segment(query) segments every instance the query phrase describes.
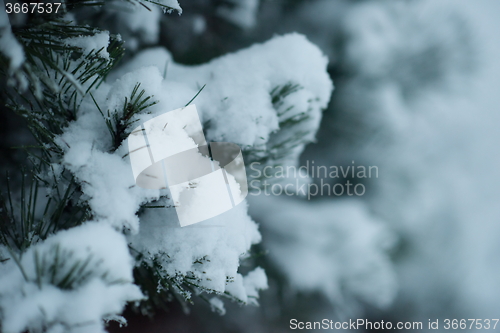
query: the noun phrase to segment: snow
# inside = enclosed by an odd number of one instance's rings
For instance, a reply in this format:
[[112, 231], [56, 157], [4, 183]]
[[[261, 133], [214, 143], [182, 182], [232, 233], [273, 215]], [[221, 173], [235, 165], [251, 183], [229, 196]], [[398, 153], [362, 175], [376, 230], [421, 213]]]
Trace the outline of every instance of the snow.
[[252, 271], [247, 274], [244, 278], [243, 283], [245, 287], [246, 294], [250, 303], [257, 305], [258, 291], [263, 290], [268, 288], [267, 277], [264, 270], [259, 266]]
[[[187, 278], [197, 281], [195, 291], [216, 294], [209, 303], [222, 314], [226, 311], [220, 297], [227, 297], [245, 304], [258, 304], [259, 291], [268, 287], [265, 271], [259, 267], [245, 274], [240, 271], [240, 263], [248, 258], [251, 247], [261, 241], [259, 228], [249, 215], [247, 202], [240, 198], [234, 207], [221, 214], [203, 196], [211, 195], [215, 201], [220, 193], [213, 193], [213, 183], [223, 183], [220, 173], [199, 186], [202, 196], [196, 198], [190, 206], [180, 207], [198, 219], [197, 212], [209, 212], [215, 216], [194, 225], [181, 227], [174, 207], [186, 193], [186, 183], [180, 183], [178, 188], [145, 189], [137, 186], [126, 141], [115, 143], [107, 125], [122, 117], [134, 88], [140, 82], [139, 91], [158, 103], [127, 120], [124, 138], [138, 125], [147, 128], [150, 122], [186, 105], [206, 83], [206, 87], [195, 100], [208, 141], [237, 143], [242, 149], [263, 148], [279, 139], [287, 139], [299, 132], [306, 133], [305, 140], [286, 153], [287, 162], [295, 164], [306, 142], [314, 140], [323, 109], [327, 106], [333, 86], [326, 70], [328, 59], [302, 35], [276, 36], [268, 42], [218, 58], [201, 66], [184, 66], [175, 63], [167, 50], [158, 48], [141, 51], [130, 61], [112, 73], [105, 81], [76, 103], [80, 103], [76, 116], [53, 140], [63, 153], [60, 157], [50, 156], [50, 170], [40, 178], [60, 180], [69, 173], [75, 178], [83, 195], [74, 204], [85, 203], [91, 210], [92, 221], [65, 231], [60, 231], [45, 240], [40, 240], [21, 253], [18, 268], [16, 257], [0, 247], [1, 258], [9, 258], [0, 264], [0, 309], [2, 332], [11, 333], [43, 330], [49, 332], [104, 332], [104, 322], [111, 319], [124, 320], [119, 315], [126, 303], [144, 299], [140, 289], [133, 282], [132, 268], [145, 262], [133, 262], [128, 248], [141, 252], [143, 261], [160, 263], [159, 275], [182, 282]], [[137, 47], [158, 42], [161, 14], [156, 6], [149, 13], [142, 7], [134, 7], [132, 11], [117, 14], [117, 26], [126, 25], [125, 39]], [[107, 51], [111, 34], [105, 30], [94, 35], [69, 38], [62, 41], [65, 45], [78, 48], [85, 54], [98, 50], [99, 60], [112, 61]], [[240, 2], [235, 10], [218, 12], [225, 18], [245, 28], [253, 26], [259, 2], [255, 0]], [[188, 134], [190, 128], [179, 128], [152, 139], [169, 142], [173, 150], [196, 149], [198, 145]], [[10, 26], [5, 23], [0, 45], [10, 49], [9, 57], [16, 57], [17, 62], [11, 60], [11, 68], [17, 69], [23, 62], [22, 50], [10, 32]], [[81, 85], [76, 78], [85, 70], [82, 66], [74, 75], [70, 74], [80, 63], [70, 58], [62, 77], [83, 96], [94, 78]], [[278, 106], [273, 104], [273, 90], [291, 84], [298, 84], [300, 89], [284, 98]], [[287, 134], [281, 123], [308, 112], [310, 117]], [[182, 10], [176, 0], [157, 0], [162, 4], [169, 6], [180, 14]], [[46, 86], [59, 87], [53, 80], [62, 79], [49, 69]], [[228, 187], [233, 194], [240, 191], [239, 184], [229, 174]], [[205, 29], [205, 22], [198, 21], [195, 28], [199, 34]], [[284, 116], [284, 110], [292, 105], [296, 107]], [[149, 208], [144, 204], [165, 206], [161, 208]]]
[[[125, 42], [125, 47], [130, 51], [134, 51], [146, 45], [153, 45], [158, 43], [160, 34], [161, 21], [164, 16], [165, 12], [170, 13], [175, 10], [180, 15], [183, 11], [176, 0], [169, 0], [153, 1], [141, 0], [139, 1], [125, 1], [117, 2], [112, 6], [106, 6], [102, 9], [109, 20], [106, 24], [112, 31], [119, 31]], [[165, 5], [171, 8], [169, 10], [159, 5]]]
[[[219, 293], [223, 293], [229, 289], [240, 289], [244, 291], [237, 295], [244, 301], [246, 301], [242, 276], [238, 273], [239, 261], [243, 254], [247, 253], [251, 245], [260, 242], [261, 238], [256, 225], [247, 214], [247, 204], [243, 203], [222, 214], [194, 225], [181, 228], [178, 224], [174, 208], [156, 209], [147, 209], [141, 216], [141, 228], [139, 234], [128, 237], [133, 248], [146, 254], [150, 259], [157, 258], [162, 264], [165, 277], [174, 277], [178, 275], [191, 275], [200, 280], [199, 284], [206, 288], [210, 288]], [[225, 284], [228, 276], [241, 279], [229, 284]]]
[[387, 251], [395, 241], [394, 235], [384, 226], [383, 222], [370, 215], [365, 204], [360, 201], [346, 199], [336, 202], [330, 200], [312, 201], [290, 197], [261, 196], [250, 196], [250, 212], [253, 217], [262, 222], [266, 232], [263, 244], [269, 252], [269, 256], [285, 276], [294, 291], [312, 292], [319, 291], [326, 295], [335, 305], [344, 306], [349, 298], [357, 297], [375, 306], [386, 307], [393, 301], [397, 291], [397, 278]]
[[160, 22], [162, 14], [160, 7], [146, 2], [145, 3], [149, 10], [137, 3], [129, 3], [125, 2], [120, 4], [124, 8], [119, 8], [112, 12], [116, 15], [114, 19], [116, 24], [117, 24], [120, 32], [124, 37], [127, 49], [134, 51], [139, 47], [141, 43], [146, 44], [155, 44], [159, 41], [160, 26]]
[[[396, 273], [403, 289], [390, 314], [396, 317], [406, 316], [409, 303], [415, 319], [440, 318], [448, 313], [465, 318], [495, 317], [499, 305], [498, 214], [498, 128], [499, 46], [496, 42], [498, 3], [458, 1], [458, 5], [482, 34], [468, 35], [468, 23], [449, 6], [450, 1], [386, 2], [323, 1], [297, 5], [315, 36], [340, 69], [349, 71], [336, 102], [334, 130], [353, 131], [353, 142], [341, 147], [343, 156], [334, 155], [343, 143], [331, 142], [316, 156], [327, 165], [361, 157], [379, 166], [384, 175], [373, 186], [374, 196], [347, 200], [261, 197], [250, 200], [250, 215], [245, 201], [226, 213], [182, 229], [175, 213], [179, 193], [166, 190], [146, 190], [136, 186], [125, 144], [114, 150], [105, 122], [121, 112], [136, 83], [159, 103], [133, 118], [131, 129], [185, 104], [206, 84], [196, 101], [208, 140], [236, 142], [245, 150], [270, 148], [306, 131], [305, 141], [289, 151], [279, 163], [295, 165], [305, 143], [313, 140], [332, 90], [324, 54], [303, 36], [292, 33], [197, 66], [179, 66], [165, 48], [145, 49], [112, 73], [93, 95], [104, 113], [103, 119], [90, 97], [84, 99], [76, 120], [55, 140], [64, 151], [64, 157], [52, 164], [57, 180], [66, 169], [76, 176], [95, 221], [56, 235], [30, 248], [20, 260], [29, 280], [25, 280], [12, 258], [0, 264], [0, 304], [3, 332], [19, 332], [46, 327], [48, 332], [76, 331], [103, 332], [102, 320], [117, 318], [125, 303], [143, 297], [132, 283], [132, 265], [126, 245], [143, 252], [146, 261], [160, 262], [162, 276], [172, 278], [193, 277], [203, 289], [218, 295], [210, 299], [211, 307], [224, 314], [223, 296], [229, 294], [247, 304], [257, 304], [258, 290], [267, 288], [267, 278], [262, 267], [243, 275], [239, 268], [253, 244], [259, 243], [264, 233], [264, 247], [294, 292], [321, 292], [342, 308], [354, 297], [379, 308], [389, 306], [397, 291]], [[90, 258], [95, 272], [65, 291], [54, 286], [49, 273], [36, 280], [35, 252], [50, 259], [56, 244], [73, 253], [68, 262]], [[159, 41], [161, 11], [149, 1], [143, 1], [152, 11], [138, 5], [116, 15], [117, 30], [123, 30], [128, 49], [135, 51]], [[217, 7], [216, 14], [245, 30], [255, 26], [259, 0], [241, 0]], [[21, 68], [24, 60], [24, 51], [11, 32], [6, 14], [0, 17], [0, 51], [9, 59], [11, 71]], [[109, 34], [105, 32], [89, 37], [67, 39], [66, 44], [78, 47], [86, 53], [109, 45]], [[192, 148], [197, 145], [181, 130], [162, 137], [178, 149]], [[270, 91], [291, 83], [301, 87], [274, 106]], [[395, 239], [389, 227], [402, 236], [400, 242], [405, 247], [391, 263], [388, 253]], [[201, 15], [192, 20], [194, 33], [203, 34], [208, 24]], [[283, 128], [283, 123], [306, 112], [310, 118], [291, 128]], [[158, 0], [182, 13], [177, 0]], [[479, 76], [469, 75], [473, 62], [481, 66]], [[340, 34], [344, 43], [339, 54], [335, 34]], [[211, 209], [201, 200], [192, 206], [197, 209]], [[6, 248], [0, 248], [0, 259], [10, 257]], [[166, 208], [139, 208], [148, 203]], [[100, 57], [110, 59], [104, 48]], [[472, 42], [480, 46], [474, 55]]]
[[[179, 4], [177, 0], [156, 0], [153, 2], [162, 5], [167, 6], [177, 11], [179, 14], [180, 16], [182, 13], [182, 9]], [[143, 3], [148, 4], [149, 1], [145, 0], [141, 0]], [[152, 2], [151, 0], [150, 4]]]
[[161, 89], [163, 78], [157, 67], [153, 66], [148, 66], [135, 71], [132, 71], [122, 76], [121, 78], [114, 82], [107, 94], [107, 100], [106, 104], [109, 110], [116, 111], [122, 113], [126, 97], [130, 102], [130, 96], [135, 84], [140, 83], [139, 91], [144, 90], [149, 94], [146, 96], [152, 96], [153, 100], [156, 100], [161, 93]]
[[9, 67], [10, 71], [14, 71], [20, 68], [24, 62], [25, 58], [24, 51], [22, 47], [14, 36], [12, 32], [9, 20], [7, 13], [3, 10], [5, 1], [1, 0], [0, 5], [3, 8], [0, 12], [0, 51], [9, 61]]
[[[373, 185], [370, 196], [363, 199], [373, 215], [381, 219], [400, 236], [400, 247], [393, 266], [399, 277], [400, 292], [392, 308], [387, 313], [397, 318], [412, 320], [488, 317], [498, 311], [498, 240], [498, 199], [499, 161], [495, 144], [498, 140], [498, 98], [499, 76], [498, 55], [500, 48], [497, 35], [499, 5], [489, 1], [479, 1], [472, 4], [466, 1], [419, 1], [415, 2], [359, 2], [345, 15], [342, 30], [346, 35], [346, 53], [339, 58], [339, 66], [347, 65], [352, 74], [337, 96], [334, 119], [325, 128], [334, 129], [336, 142], [326, 132], [323, 141], [331, 141], [323, 148], [310, 153], [318, 163], [329, 165], [363, 159], [367, 164], [378, 165], [382, 176]], [[267, 223], [259, 220], [264, 231]]]
[[[118, 79], [122, 79], [126, 74], [139, 70], [143, 68], [153, 66], [157, 68], [162, 75], [163, 79], [167, 79], [164, 74], [169, 74], [167, 70], [169, 66], [173, 61], [172, 55], [165, 48], [161, 47], [155, 47], [142, 51], [137, 54], [129, 61], [124, 64], [116, 70], [111, 72], [108, 76], [107, 81], [113, 83]], [[170, 79], [170, 76], [167, 77]]]
[[[114, 154], [107, 153], [111, 147], [111, 137], [103, 118], [94, 105], [87, 99], [87, 108], [83, 107], [78, 121], [72, 123], [62, 135], [55, 140], [67, 151], [62, 161], [63, 165], [75, 175], [77, 179], [82, 182], [82, 190], [96, 217], [102, 218], [112, 225], [118, 228], [125, 228], [133, 232], [137, 232], [139, 220], [135, 213], [139, 208], [141, 203], [159, 196], [159, 191], [151, 191], [147, 192], [135, 185], [129, 162], [121, 157], [126, 154], [125, 148]], [[100, 91], [105, 99], [104, 89]], [[113, 99], [112, 103], [120, 103]]]
[[[413, 169], [408, 169], [411, 178], [420, 180], [412, 196], [404, 196], [405, 208], [410, 200], [414, 205], [407, 208], [407, 217], [401, 220], [401, 228], [415, 239], [415, 256], [399, 267], [406, 282], [407, 292], [404, 297], [416, 299], [420, 317], [427, 316], [430, 310], [443, 317], [448, 314], [439, 309], [440, 305], [430, 308], [426, 305], [435, 298], [435, 289], [443, 288], [454, 304], [453, 311], [466, 317], [491, 316], [500, 308], [498, 286], [498, 239], [500, 232], [498, 225], [499, 213], [497, 205], [500, 161], [495, 151], [498, 140], [498, 94], [500, 69], [497, 57], [500, 47], [495, 31], [498, 31], [497, 13], [500, 8], [492, 2], [483, 1], [471, 6], [464, 0], [458, 5], [468, 18], [468, 24], [473, 27], [474, 39], [478, 44], [477, 55], [478, 72], [456, 81], [458, 89], [440, 94], [428, 94], [417, 103], [410, 105], [409, 110], [416, 113], [415, 118], [408, 130], [413, 137], [406, 138], [394, 147], [395, 151], [413, 150], [413, 159], [406, 159], [414, 163]], [[396, 189], [389, 190], [389, 184], [384, 184], [384, 193], [388, 195]], [[402, 169], [407, 163], [400, 161]], [[433, 163], [423, 163], [424, 159]], [[424, 233], [425, 229], [433, 231]], [[433, 112], [429, 112], [431, 104]]]
[[[375, 3], [367, 3], [354, 7], [344, 19], [343, 29], [349, 41], [346, 47], [346, 65], [365, 76], [375, 79], [380, 79], [387, 77], [399, 83], [403, 89], [414, 89], [424, 85], [430, 81], [456, 71], [467, 70], [471, 63], [471, 44], [468, 34], [468, 24], [457, 8], [447, 0], [438, 2], [426, 1], [411, 3], [394, 3], [382, 5]], [[449, 80], [445, 83], [454, 85], [454, 81]]]
[[[181, 280], [187, 277], [196, 280], [199, 290], [231, 297], [247, 304], [257, 304], [258, 291], [267, 288], [267, 279], [263, 268], [258, 268], [244, 275], [239, 270], [240, 262], [247, 257], [252, 245], [262, 241], [258, 226], [249, 215], [246, 201], [240, 202], [232, 209], [199, 223], [181, 228], [174, 206], [187, 191], [176, 189], [142, 189], [135, 182], [126, 141], [116, 147], [105, 123], [122, 116], [133, 89], [140, 82], [139, 91], [159, 102], [129, 120], [132, 125], [126, 129], [126, 134], [156, 117], [184, 106], [206, 84], [205, 88], [195, 100], [208, 141], [237, 143], [247, 149], [251, 146], [265, 146], [280, 129], [280, 122], [287, 120], [281, 114], [282, 108], [295, 103], [298, 109], [290, 112], [289, 117], [297, 116], [303, 111], [310, 112], [310, 119], [296, 129], [308, 132], [308, 140], [312, 140], [333, 87], [326, 71], [327, 58], [302, 35], [293, 34], [274, 38], [267, 42], [214, 60], [207, 64], [189, 67], [176, 64], [166, 50], [159, 48], [139, 52], [133, 59], [110, 75], [106, 81], [83, 98], [75, 120], [54, 140], [63, 152], [62, 158], [54, 163], [54, 175], [61, 175], [63, 171], [58, 163], [73, 175], [80, 185], [83, 195], [80, 199], [88, 204], [92, 212], [93, 221], [55, 235], [29, 248], [22, 256], [21, 263], [27, 277], [26, 282], [12, 260], [1, 266], [0, 304], [4, 317], [2, 331], [12, 333], [42, 326], [53, 332], [64, 329], [98, 332], [103, 331], [103, 321], [119, 314], [125, 303], [142, 298], [139, 288], [132, 284], [132, 264], [126, 244], [143, 254], [146, 262], [154, 262], [161, 264], [160, 275]], [[64, 289], [59, 288], [47, 270], [38, 280], [36, 256], [53, 260], [56, 247], [68, 254], [66, 270], [72, 263], [89, 261], [89, 272], [82, 268], [81, 280]], [[65, 44], [80, 48], [85, 53], [104, 47], [98, 56], [109, 59], [106, 49], [110, 37], [107, 31], [92, 36], [67, 39]], [[188, 135], [188, 127], [155, 139], [168, 141], [175, 150], [196, 148], [197, 144]], [[291, 83], [301, 85], [300, 90], [286, 98], [279, 108], [272, 104], [272, 89]], [[213, 210], [208, 201], [196, 200], [192, 205], [183, 208], [194, 214]], [[288, 160], [295, 163], [304, 143], [290, 153]], [[230, 190], [236, 194], [239, 185], [228, 176]], [[199, 188], [210, 195], [213, 187], [209, 181]], [[144, 30], [156, 34], [151, 24], [158, 24], [156, 15]], [[225, 309], [220, 301], [212, 299], [211, 304], [221, 312]], [[165, 207], [153, 209], [140, 207], [146, 203]], [[139, 31], [144, 25], [132, 25], [132, 30]], [[178, 5], [176, 1], [163, 1], [173, 6]]]
[[[216, 59], [205, 65], [189, 67], [176, 64], [166, 50], [157, 48], [141, 52], [124, 66], [109, 76], [108, 81], [92, 94], [106, 117], [108, 112], [120, 115], [124, 107], [125, 97], [129, 97], [136, 84], [141, 83], [139, 90], [145, 89], [145, 95], [159, 102], [131, 120], [135, 127], [167, 112], [183, 106], [198, 92], [201, 84], [208, 84], [195, 101], [209, 140], [232, 142], [245, 146], [266, 143], [272, 133], [279, 130], [280, 112], [273, 107], [270, 93], [273, 88], [295, 82], [303, 87], [295, 96], [291, 93], [289, 102], [310, 110], [312, 122], [305, 122], [303, 130], [307, 130], [312, 140], [322, 112], [328, 101], [333, 86], [326, 72], [327, 58], [301, 35], [293, 34], [272, 39], [266, 43]], [[111, 138], [103, 118], [91, 98], [86, 97], [77, 118], [56, 140], [64, 152], [63, 165], [73, 173], [81, 184], [83, 193], [97, 220], [128, 232], [132, 247], [146, 255], [147, 260], [157, 260], [163, 264], [163, 273], [167, 277], [192, 276], [200, 281], [200, 286], [221, 294], [231, 289], [242, 302], [255, 303], [256, 290], [266, 287], [264, 272], [259, 269], [244, 278], [238, 271], [239, 263], [245, 253], [261, 239], [257, 226], [248, 215], [246, 203], [241, 203], [231, 210], [196, 225], [180, 228], [174, 208], [146, 209], [138, 217], [137, 212], [142, 204], [160, 199], [154, 205], [173, 206], [177, 195], [166, 190], [145, 190], [135, 185], [126, 142], [111, 153]], [[189, 138], [184, 131], [170, 133], [168, 141], [178, 148]], [[211, 209], [202, 200], [195, 209]], [[298, 151], [294, 151], [290, 160], [298, 158]], [[227, 284], [226, 277], [234, 277], [234, 282]], [[203, 264], [194, 263], [205, 257]], [[191, 138], [186, 147], [193, 147]]]
[[64, 40], [65, 45], [76, 47], [80, 49], [86, 55], [93, 51], [98, 53], [96, 54], [103, 59], [109, 59], [109, 54], [107, 51], [110, 36], [108, 31], [103, 31], [90, 36], [83, 36], [68, 38]]
[[212, 311], [216, 311], [220, 313], [218, 314], [224, 315], [226, 312], [223, 301], [216, 297], [214, 297], [210, 299], [210, 303], [212, 310]]
[[[48, 332], [104, 332], [103, 319], [108, 316], [121, 313], [126, 302], [143, 299], [141, 291], [133, 282], [132, 271], [133, 263], [124, 237], [108, 226], [93, 222], [89, 222], [84, 225], [60, 232], [44, 241], [30, 247], [20, 258], [21, 271], [12, 258], [0, 266], [0, 307], [2, 311], [2, 331], [8, 333], [18, 333], [46, 326]], [[76, 279], [65, 290], [57, 286], [65, 281], [65, 276], [70, 273], [74, 265], [79, 265], [71, 277]], [[59, 250], [59, 259], [54, 253]], [[57, 267], [56, 272], [50, 267]], [[88, 260], [87, 266], [82, 265]]]
[[282, 86], [291, 82], [300, 84], [303, 88], [300, 92], [300, 97], [291, 95], [293, 102], [307, 103], [310, 98], [314, 100], [308, 105], [312, 110], [310, 114], [312, 119], [306, 128], [300, 128], [314, 134], [319, 124], [322, 109], [327, 106], [333, 87], [326, 71], [327, 59], [318, 48], [309, 42], [304, 36], [297, 34], [290, 34], [285, 36], [276, 37], [264, 44], [256, 45], [241, 51], [215, 59], [209, 63], [198, 66], [183, 66], [172, 63], [171, 58], [167, 51], [158, 48], [141, 52], [110, 78], [116, 78], [121, 74], [153, 64], [163, 73], [168, 62], [167, 79], [164, 85], [162, 96], [157, 96], [162, 104], [174, 109], [188, 102], [198, 91], [202, 85], [207, 84], [195, 101], [204, 123], [210, 120], [206, 135], [212, 141], [229, 141], [245, 146], [261, 145], [267, 142], [271, 133], [279, 130], [279, 117], [271, 102], [270, 90], [278, 86]]

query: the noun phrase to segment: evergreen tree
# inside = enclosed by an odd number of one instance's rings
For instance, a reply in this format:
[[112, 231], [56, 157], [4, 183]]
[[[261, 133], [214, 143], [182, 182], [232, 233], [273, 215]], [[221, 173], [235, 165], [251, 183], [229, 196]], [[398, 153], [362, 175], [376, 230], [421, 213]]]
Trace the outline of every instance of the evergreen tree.
[[[176, 299], [187, 310], [195, 300], [206, 300], [212, 309], [224, 314], [223, 298], [242, 304], [257, 304], [258, 290], [267, 288], [266, 275], [260, 267], [253, 267], [251, 246], [262, 238], [244, 203], [211, 221], [203, 228], [180, 228], [173, 208], [175, 204], [167, 190], [145, 190], [135, 186], [131, 172], [126, 140], [134, 127], [157, 115], [196, 102], [199, 109], [207, 137], [212, 140], [235, 142], [243, 148], [246, 165], [256, 162], [260, 168], [270, 165], [294, 165], [305, 144], [312, 141], [332, 89], [326, 70], [327, 60], [315, 46], [299, 35], [284, 36], [203, 65], [187, 68], [176, 63], [164, 48], [144, 48], [158, 43], [158, 37], [150, 34], [162, 15], [180, 14], [182, 10], [177, 1], [117, 1], [70, 0], [59, 3], [39, 3], [5, 2], [0, 17], [0, 59], [2, 106], [20, 118], [31, 134], [30, 143], [15, 147], [25, 153], [26, 160], [16, 159], [17, 166], [7, 171], [0, 201], [0, 318], [2, 332], [72, 332], [77, 330], [102, 331], [109, 320], [126, 321], [119, 316], [127, 302], [139, 312], [150, 315]], [[273, 54], [285, 52], [283, 59], [275, 59]], [[249, 263], [239, 270], [242, 261]]]

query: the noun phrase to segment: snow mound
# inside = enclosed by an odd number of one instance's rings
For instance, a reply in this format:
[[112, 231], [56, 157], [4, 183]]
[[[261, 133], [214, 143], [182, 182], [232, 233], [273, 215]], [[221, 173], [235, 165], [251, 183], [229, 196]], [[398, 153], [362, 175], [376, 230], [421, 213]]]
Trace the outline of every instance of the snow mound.
[[107, 225], [90, 222], [84, 225], [60, 232], [44, 241], [29, 248], [19, 260], [19, 264], [15, 264], [16, 258], [10, 257], [6, 264], [0, 266], [0, 307], [2, 315], [2, 331], [6, 333], [22, 332], [43, 327], [49, 332], [105, 332], [103, 322], [108, 316], [120, 314], [127, 302], [143, 299], [141, 291], [133, 282], [132, 272], [133, 262], [128, 250], [125, 238]]

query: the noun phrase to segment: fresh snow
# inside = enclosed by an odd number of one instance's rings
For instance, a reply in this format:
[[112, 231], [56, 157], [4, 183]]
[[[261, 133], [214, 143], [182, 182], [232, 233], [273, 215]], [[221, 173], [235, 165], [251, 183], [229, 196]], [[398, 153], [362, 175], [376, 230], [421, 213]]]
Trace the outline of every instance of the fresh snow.
[[[261, 240], [256, 223], [248, 216], [246, 202], [225, 213], [192, 226], [181, 228], [173, 206], [172, 194], [167, 190], [146, 190], [135, 186], [126, 143], [111, 153], [111, 138], [104, 121], [110, 115], [123, 112], [124, 103], [138, 82], [145, 93], [158, 103], [133, 119], [135, 127], [157, 116], [186, 105], [206, 83], [205, 89], [196, 97], [195, 101], [209, 141], [235, 142], [246, 148], [265, 145], [272, 135], [279, 132], [280, 115], [271, 102], [271, 89], [291, 83], [301, 85], [301, 90], [287, 97], [287, 103], [296, 103], [298, 110], [290, 110], [290, 118], [302, 110], [308, 110], [311, 119], [297, 129], [307, 132], [311, 141], [319, 124], [322, 109], [326, 107], [332, 90], [332, 84], [326, 72], [327, 58], [302, 35], [292, 34], [274, 38], [270, 41], [214, 60], [204, 65], [188, 67], [176, 64], [166, 50], [158, 48], [143, 51], [111, 75], [92, 95], [104, 114], [104, 119], [89, 96], [83, 101], [78, 117], [56, 140], [65, 152], [62, 163], [81, 183], [84, 196], [98, 221], [126, 231], [132, 248], [144, 254], [147, 260], [161, 263], [164, 277], [176, 277], [189, 276], [197, 280], [201, 289], [221, 294], [229, 292], [244, 303], [256, 303], [257, 290], [268, 287], [263, 270], [258, 269], [243, 277], [238, 271], [240, 261], [253, 245]], [[191, 148], [193, 143], [186, 134], [181, 132], [170, 133], [169, 142]], [[141, 205], [158, 199], [150, 205], [162, 205], [167, 208], [146, 209], [137, 215]], [[295, 163], [304, 144], [292, 150], [288, 158]], [[198, 209], [211, 209], [200, 202]]]
[[69, 46], [73, 46], [79, 48], [86, 55], [93, 51], [97, 53], [98, 56], [105, 59], [109, 59], [109, 52], [108, 54], [107, 49], [109, 42], [109, 31], [103, 31], [90, 36], [83, 36], [68, 38], [64, 40], [64, 43]]
[[14, 71], [21, 67], [24, 62], [25, 57], [23, 48], [19, 43], [14, 36], [12, 32], [11, 27], [8, 16], [4, 8], [5, 8], [4, 1], [0, 0], [0, 6], [3, 10], [0, 10], [0, 52], [11, 62], [9, 67], [11, 71]]
[[346, 199], [335, 202], [328, 200], [309, 202], [303, 199], [259, 195], [250, 198], [251, 215], [263, 223], [266, 231], [264, 245], [269, 251], [269, 257], [283, 273], [294, 291], [320, 292], [327, 296], [333, 303], [342, 306], [344, 301], [357, 296], [366, 302], [379, 307], [388, 306], [395, 297], [397, 289], [397, 279], [387, 252], [395, 241], [395, 237], [384, 225], [381, 221], [370, 216], [366, 206], [360, 201]]
[[[108, 316], [121, 313], [126, 303], [144, 298], [141, 291], [133, 282], [132, 270], [133, 264], [124, 236], [103, 223], [89, 222], [84, 225], [60, 232], [44, 241], [32, 246], [22, 254], [20, 261], [21, 270], [12, 257], [4, 264], [0, 266], [0, 307], [2, 311], [2, 333], [20, 333], [31, 329], [35, 331], [44, 326], [48, 332], [105, 332], [103, 321]], [[79, 264], [70, 277], [78, 280], [63, 289], [59, 287], [74, 266]], [[54, 254], [59, 250], [59, 258]], [[50, 267], [58, 267], [55, 271]]]

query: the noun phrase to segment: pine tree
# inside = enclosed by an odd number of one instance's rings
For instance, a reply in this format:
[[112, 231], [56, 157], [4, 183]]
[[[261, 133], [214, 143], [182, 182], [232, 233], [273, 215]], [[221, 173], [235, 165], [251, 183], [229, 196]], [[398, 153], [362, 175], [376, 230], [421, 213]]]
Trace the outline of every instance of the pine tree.
[[[178, 228], [173, 209], [174, 203], [166, 191], [147, 192], [135, 186], [131, 180], [125, 140], [134, 127], [157, 114], [194, 102], [201, 104], [205, 130], [212, 139], [227, 139], [243, 146], [246, 163], [258, 162], [259, 166], [294, 164], [306, 143], [312, 141], [319, 122], [321, 110], [326, 107], [332, 87], [326, 71], [326, 58], [304, 38], [296, 35], [279, 38], [257, 48], [187, 70], [177, 65], [167, 52], [133, 46], [128, 54], [126, 37], [137, 38], [132, 30], [119, 34], [91, 24], [128, 10], [182, 12], [176, 1], [114, 1], [70, 0], [62, 2], [56, 13], [18, 2], [5, 3], [14, 13], [1, 16], [0, 60], [2, 104], [23, 119], [33, 138], [33, 144], [19, 147], [28, 157], [16, 171], [7, 173], [0, 199], [0, 321], [4, 332], [72, 331], [83, 325], [102, 332], [106, 320], [124, 321], [119, 315], [127, 301], [142, 314], [152, 314], [158, 309], [167, 308], [172, 300], [180, 301], [186, 308], [197, 299], [205, 300], [217, 311], [225, 313], [220, 297], [242, 304], [257, 304], [258, 290], [268, 287], [264, 271], [257, 267], [244, 276], [237, 270], [240, 262], [246, 260], [252, 263], [250, 245], [260, 242], [260, 234], [242, 204], [218, 222], [230, 226], [222, 231], [214, 227], [210, 230]], [[248, 84], [239, 82], [238, 90], [253, 89], [242, 94], [228, 88], [234, 84], [225, 78], [218, 81], [210, 78], [210, 71], [239, 68], [239, 63], [247, 60], [250, 53], [272, 68], [272, 54], [282, 49], [295, 50], [306, 49], [306, 58], [315, 60], [311, 66], [297, 72], [268, 70]], [[300, 54], [291, 52], [284, 61], [290, 68], [302, 59]], [[172, 80], [178, 83], [186, 80], [183, 90], [167, 84]], [[299, 81], [305, 74], [312, 78], [306, 85]], [[247, 131], [233, 131], [239, 122]], [[174, 94], [165, 97], [163, 92], [174, 88]], [[223, 247], [212, 245], [213, 241], [222, 243]], [[245, 108], [238, 115], [234, 109]], [[84, 310], [97, 308], [92, 314]]]

